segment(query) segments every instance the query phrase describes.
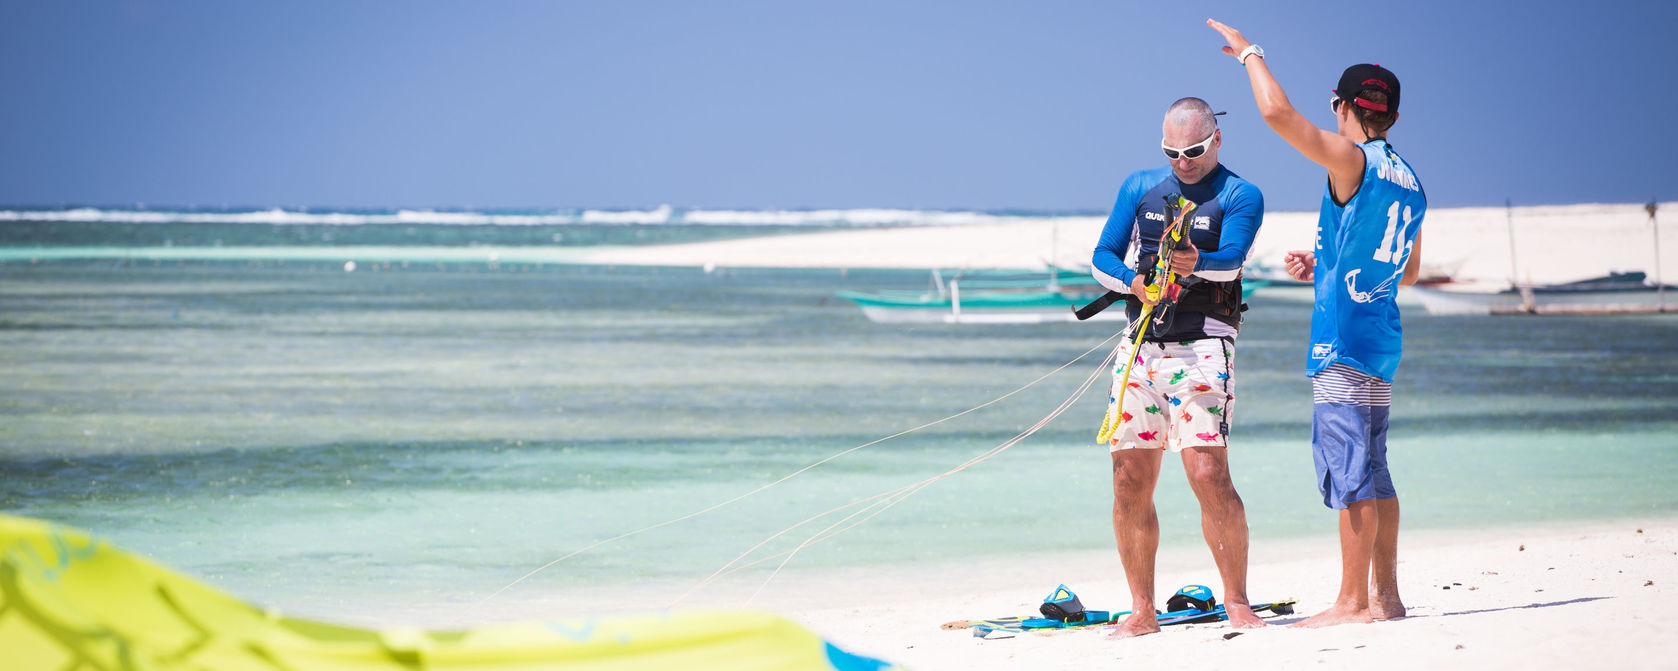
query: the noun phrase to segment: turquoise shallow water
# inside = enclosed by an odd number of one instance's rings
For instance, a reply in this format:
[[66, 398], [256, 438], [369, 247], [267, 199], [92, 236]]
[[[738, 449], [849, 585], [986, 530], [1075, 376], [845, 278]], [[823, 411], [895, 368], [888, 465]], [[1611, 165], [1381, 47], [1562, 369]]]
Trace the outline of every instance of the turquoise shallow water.
[[[566, 552], [739, 496], [822, 457], [989, 401], [1069, 361], [1112, 335], [1110, 325], [894, 326], [871, 324], [833, 291], [921, 287], [920, 272], [642, 269], [559, 266], [419, 266], [347, 273], [332, 263], [0, 263], [0, 509], [87, 528], [259, 602], [292, 606], [364, 593], [405, 593], [416, 599], [474, 600]], [[1409, 529], [1451, 529], [1669, 514], [1678, 508], [1678, 317], [1438, 318], [1410, 309], [1392, 430], [1393, 460]], [[1041, 432], [995, 459], [940, 481], [844, 535], [801, 551], [789, 566], [815, 569], [1110, 547], [1107, 454], [1090, 442], [1106, 396], [1104, 383]], [[1054, 409], [1100, 361], [1104, 349], [1004, 403], [850, 455], [725, 509], [597, 549], [538, 574], [517, 590], [555, 590], [645, 581], [695, 582], [765, 538], [816, 513], [938, 474], [1005, 441]], [[1308, 382], [1300, 374], [1309, 306], [1287, 291], [1259, 292], [1239, 344], [1233, 463], [1256, 543], [1334, 531], [1310, 481]], [[1168, 466], [1157, 498], [1167, 545], [1198, 544], [1198, 513], [1176, 466]], [[819, 525], [769, 544], [770, 553], [794, 547]]]

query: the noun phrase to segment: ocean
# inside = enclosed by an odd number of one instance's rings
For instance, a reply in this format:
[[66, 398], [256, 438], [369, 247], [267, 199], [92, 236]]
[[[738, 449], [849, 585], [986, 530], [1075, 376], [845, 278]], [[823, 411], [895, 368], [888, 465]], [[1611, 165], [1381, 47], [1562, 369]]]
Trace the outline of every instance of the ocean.
[[[925, 287], [926, 271], [611, 267], [545, 263], [384, 259], [355, 267], [286, 249], [646, 244], [853, 227], [917, 225], [1028, 216], [1020, 213], [812, 212], [383, 213], [62, 208], [0, 211], [0, 510], [84, 528], [252, 601], [294, 612], [347, 612], [370, 600], [471, 605], [636, 586], [675, 598], [767, 539], [742, 564], [796, 548], [862, 505], [770, 538], [813, 516], [938, 476], [1015, 438], [1071, 397], [1112, 348], [1113, 324], [875, 325], [833, 292]], [[1390, 445], [1407, 530], [1452, 530], [1669, 515], [1678, 509], [1678, 316], [1433, 317], [1412, 306], [1405, 314], [1406, 356], [1396, 384]], [[1057, 419], [996, 457], [940, 479], [839, 535], [798, 549], [786, 569], [820, 571], [1111, 549], [1109, 456], [1092, 439], [1107, 398], [1104, 377]], [[1309, 384], [1303, 376], [1309, 289], [1270, 287], [1256, 292], [1237, 348], [1232, 472], [1246, 505], [1254, 545], [1335, 533], [1311, 481]], [[1198, 509], [1171, 458], [1156, 496], [1166, 547], [1200, 545]], [[233, 249], [218, 258], [52, 254], [83, 248]], [[751, 492], [825, 458], [996, 400], [979, 410], [851, 452], [730, 505], [661, 526]], [[764, 579], [784, 557], [774, 557], [735, 574]], [[650, 526], [535, 572], [567, 553]]]

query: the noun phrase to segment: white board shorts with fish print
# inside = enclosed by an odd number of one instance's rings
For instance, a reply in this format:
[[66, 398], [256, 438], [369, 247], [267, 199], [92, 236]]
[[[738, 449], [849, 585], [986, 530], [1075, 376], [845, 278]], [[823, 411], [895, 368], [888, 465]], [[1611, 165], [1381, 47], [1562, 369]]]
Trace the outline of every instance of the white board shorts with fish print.
[[[1132, 354], [1129, 342], [1122, 343], [1112, 372], [1113, 382], [1109, 399], [1108, 420], [1117, 408], [1116, 397], [1121, 391], [1126, 394], [1120, 423], [1108, 443], [1111, 452], [1127, 449], [1168, 449], [1176, 453], [1187, 447], [1207, 446], [1226, 447], [1233, 407], [1233, 371], [1234, 347], [1232, 338], [1204, 338], [1190, 341], [1144, 342]], [[1119, 380], [1130, 356], [1138, 357], [1127, 382]]]

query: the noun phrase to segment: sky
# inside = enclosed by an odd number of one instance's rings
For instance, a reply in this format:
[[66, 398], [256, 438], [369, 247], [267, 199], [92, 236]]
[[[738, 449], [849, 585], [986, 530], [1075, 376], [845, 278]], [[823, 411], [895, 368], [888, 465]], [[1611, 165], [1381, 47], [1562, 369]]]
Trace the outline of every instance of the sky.
[[1177, 97], [1198, 96], [1224, 111], [1222, 163], [1262, 188], [1270, 211], [1315, 211], [1323, 195], [1323, 170], [1292, 151], [1258, 117], [1245, 74], [1204, 19], [1227, 22], [1267, 49], [1267, 62], [1296, 106], [1321, 126], [1333, 124], [1326, 101], [1343, 67], [1364, 61], [1385, 64], [1402, 80], [1401, 118], [1389, 138], [1420, 175], [1432, 207], [1678, 201], [1678, 142], [1666, 117], [1678, 110], [1678, 2], [1225, 2], [812, 0], [372, 2], [365, 0], [0, 1], [0, 206], [148, 206], [364, 208], [871, 208], [1106, 212], [1127, 173], [1165, 165], [1159, 146], [1162, 112]]

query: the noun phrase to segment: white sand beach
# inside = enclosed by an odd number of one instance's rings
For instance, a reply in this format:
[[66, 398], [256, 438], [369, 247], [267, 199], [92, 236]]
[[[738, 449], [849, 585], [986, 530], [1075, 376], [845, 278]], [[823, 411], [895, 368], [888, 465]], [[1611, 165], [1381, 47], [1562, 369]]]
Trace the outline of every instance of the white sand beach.
[[[1085, 267], [1105, 221], [1104, 217], [1043, 217], [1008, 223], [873, 229], [773, 236], [661, 246], [608, 248], [585, 254], [585, 262], [604, 264], [737, 267], [860, 268], [1041, 268], [1050, 263], [1068, 267]], [[1656, 277], [1655, 231], [1643, 204], [1583, 204], [1505, 208], [1441, 208], [1428, 211], [1423, 227], [1423, 261], [1426, 274], [1449, 277], [1468, 286], [1496, 290], [1508, 287], [1512, 278], [1524, 284], [1573, 281], [1622, 270], [1641, 270]], [[1267, 214], [1248, 262], [1278, 269], [1285, 252], [1312, 246], [1316, 212], [1273, 212]], [[1678, 278], [1678, 229], [1661, 231], [1659, 255], [1668, 283]], [[1667, 230], [1675, 209], [1670, 202], [1659, 208], [1656, 219]]]
[[[1128, 590], [1116, 550], [1021, 554], [1012, 559], [788, 571], [765, 583], [763, 573], [730, 577], [680, 603], [675, 612], [746, 609], [776, 613], [802, 624], [847, 651], [882, 659], [915, 671], [1021, 670], [1115, 668], [1274, 669], [1351, 668], [1371, 671], [1429, 669], [1678, 669], [1678, 623], [1663, 606], [1678, 594], [1678, 517], [1544, 523], [1484, 530], [1406, 530], [1400, 537], [1399, 585], [1410, 615], [1401, 619], [1314, 629], [1287, 627], [1330, 606], [1338, 590], [1339, 560], [1333, 513], [1323, 508], [1321, 536], [1251, 539], [1249, 594], [1257, 602], [1297, 600], [1295, 614], [1264, 614], [1269, 627], [1237, 631], [1224, 622], [1167, 626], [1157, 635], [1109, 641], [1104, 627], [976, 638], [971, 629], [944, 629], [946, 622], [1014, 616], [1035, 617], [1041, 601], [1061, 583], [1075, 591], [1087, 609], [1128, 611]], [[647, 604], [664, 603], [687, 586], [670, 583], [606, 590], [508, 594], [487, 610], [410, 608], [377, 616], [364, 603], [329, 620], [388, 627], [393, 619], [436, 629], [491, 620], [544, 619], [559, 611], [603, 615], [647, 613]], [[1224, 597], [1209, 551], [1199, 546], [1162, 549], [1156, 581], [1159, 603], [1183, 585], [1202, 584]]]
[[[942, 630], [941, 623], [962, 619], [1034, 614], [1042, 598], [1064, 581], [1090, 609], [1128, 609], [1128, 596], [1116, 552], [1041, 556], [1015, 562], [905, 569], [890, 574], [834, 576], [845, 584], [780, 584], [764, 606], [792, 617], [845, 648], [920, 670], [1126, 668], [1272, 669], [1322, 668], [1393, 669], [1671, 669], [1678, 665], [1678, 625], [1663, 606], [1678, 590], [1678, 519], [1650, 519], [1505, 530], [1409, 533], [1400, 540], [1400, 587], [1411, 615], [1398, 620], [1309, 630], [1283, 627], [1329, 606], [1338, 588], [1338, 553], [1333, 538], [1253, 539], [1250, 584], [1255, 601], [1299, 599], [1295, 615], [1269, 616], [1270, 628], [1236, 631], [1225, 623], [1170, 626], [1159, 634], [1122, 641], [1106, 640], [1104, 630], [1080, 630], [980, 640], [968, 630]], [[1208, 551], [1203, 548], [1161, 554], [1160, 599], [1185, 584], [1219, 585]], [[1334, 518], [1324, 510], [1325, 532]]]

